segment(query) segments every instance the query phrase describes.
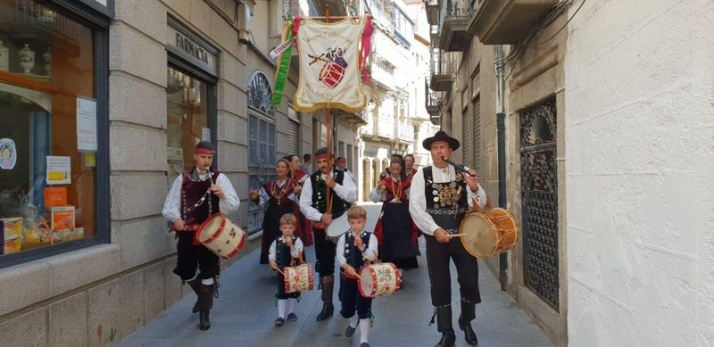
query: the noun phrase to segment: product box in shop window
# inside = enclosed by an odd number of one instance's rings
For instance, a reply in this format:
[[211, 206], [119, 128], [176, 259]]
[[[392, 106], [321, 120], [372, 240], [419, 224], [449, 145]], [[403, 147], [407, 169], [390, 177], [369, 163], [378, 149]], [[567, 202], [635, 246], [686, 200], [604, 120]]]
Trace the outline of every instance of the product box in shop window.
[[6, 255], [15, 253], [20, 251], [21, 247], [22, 236], [23, 230], [23, 218], [19, 217], [13, 218], [4, 218], [0, 219], [2, 222], [3, 239], [4, 243], [3, 252]]
[[59, 207], [51, 207], [51, 229], [55, 232], [70, 231], [74, 231], [75, 227], [75, 206], [63, 206]]

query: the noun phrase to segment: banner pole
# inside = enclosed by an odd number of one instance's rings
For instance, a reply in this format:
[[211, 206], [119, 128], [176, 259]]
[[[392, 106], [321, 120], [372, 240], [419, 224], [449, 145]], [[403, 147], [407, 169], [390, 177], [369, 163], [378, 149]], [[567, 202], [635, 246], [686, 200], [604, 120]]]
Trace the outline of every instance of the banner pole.
[[[332, 141], [333, 121], [333, 117], [331, 109], [329, 107], [325, 109], [326, 120], [327, 126], [327, 134], [326, 147], [328, 154], [327, 158], [329, 170], [329, 174], [331, 177], [333, 170], [333, 156]], [[332, 189], [328, 187], [326, 190], [326, 204], [327, 202], [326, 211], [327, 215], [332, 213], [332, 199], [331, 195], [332, 193]]]

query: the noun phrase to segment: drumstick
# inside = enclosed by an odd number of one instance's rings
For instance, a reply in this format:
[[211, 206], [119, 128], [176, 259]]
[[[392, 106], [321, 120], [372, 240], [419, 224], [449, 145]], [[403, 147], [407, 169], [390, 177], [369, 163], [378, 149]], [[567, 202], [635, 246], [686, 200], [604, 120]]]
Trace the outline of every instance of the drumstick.
[[452, 238], [453, 237], [457, 237], [466, 236], [466, 234], [448, 234], [448, 237]]

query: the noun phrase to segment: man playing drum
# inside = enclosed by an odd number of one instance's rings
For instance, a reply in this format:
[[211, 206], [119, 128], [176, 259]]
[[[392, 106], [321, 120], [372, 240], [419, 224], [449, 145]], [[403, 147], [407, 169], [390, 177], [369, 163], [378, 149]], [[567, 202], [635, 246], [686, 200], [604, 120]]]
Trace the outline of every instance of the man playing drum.
[[[326, 148], [321, 148], [314, 154], [319, 170], [309, 176], [303, 187], [299, 203], [301, 211], [309, 220], [313, 221], [313, 230], [316, 258], [315, 270], [320, 276], [320, 287], [322, 291], [323, 308], [317, 317], [317, 321], [323, 321], [334, 314], [334, 306], [332, 302], [333, 294], [336, 250], [335, 245], [327, 236], [326, 229], [333, 220], [344, 214], [345, 210], [345, 203], [353, 203], [356, 199], [356, 187], [351, 179], [346, 179], [343, 171], [333, 169], [330, 163], [331, 155]], [[331, 212], [327, 213], [328, 201], [331, 206]]]
[[173, 272], [180, 277], [183, 283], [188, 283], [197, 295], [198, 299], [193, 309], [194, 313], [200, 310], [200, 320], [199, 329], [204, 330], [210, 329], [209, 312], [212, 307], [214, 293], [217, 286], [217, 277], [220, 273], [219, 258], [208, 249], [194, 240], [195, 235], [201, 224], [213, 214], [218, 213], [225, 215], [238, 210], [240, 201], [229, 179], [223, 174], [211, 170], [211, 166], [215, 153], [213, 145], [208, 142], [201, 142], [196, 145], [194, 152], [194, 158], [195, 166], [190, 171], [186, 171], [175, 179], [166, 199], [162, 212], [163, 216], [173, 222], [171, 230], [176, 232], [177, 242], [177, 264]]
[[451, 235], [458, 234], [460, 223], [476, 198], [480, 206], [486, 205], [486, 193], [479, 185], [476, 171], [472, 169], [468, 173], [457, 173], [454, 167], [448, 164], [443, 158], [449, 159], [453, 151], [460, 146], [459, 141], [440, 130], [435, 135], [424, 140], [423, 147], [431, 152], [433, 165], [424, 168], [415, 174], [412, 181], [409, 210], [415, 223], [425, 235], [428, 270], [431, 288], [431, 297], [435, 310], [431, 323], [436, 315], [438, 331], [443, 335], [436, 347], [449, 347], [455, 345], [455, 335], [452, 324], [450, 259], [454, 261], [457, 271], [461, 297], [461, 311], [458, 321], [460, 329], [464, 331], [467, 343], [477, 345], [477, 337], [470, 324], [475, 317], [475, 305], [481, 301], [478, 283], [478, 267], [477, 258], [471, 256], [459, 240]]

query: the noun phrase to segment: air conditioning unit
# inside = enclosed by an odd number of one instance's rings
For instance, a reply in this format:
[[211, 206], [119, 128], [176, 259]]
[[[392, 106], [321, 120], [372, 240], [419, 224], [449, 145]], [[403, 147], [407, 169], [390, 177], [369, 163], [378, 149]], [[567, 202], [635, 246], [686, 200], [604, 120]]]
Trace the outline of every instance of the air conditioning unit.
[[238, 39], [240, 43], [247, 44], [250, 42], [250, 38], [251, 34], [250, 30], [239, 29], [238, 32]]
[[237, 21], [238, 37], [240, 43], [246, 44], [250, 42], [251, 38], [251, 25], [253, 14], [253, 9], [256, 4], [254, 0], [244, 0], [239, 3], [239, 8]]

